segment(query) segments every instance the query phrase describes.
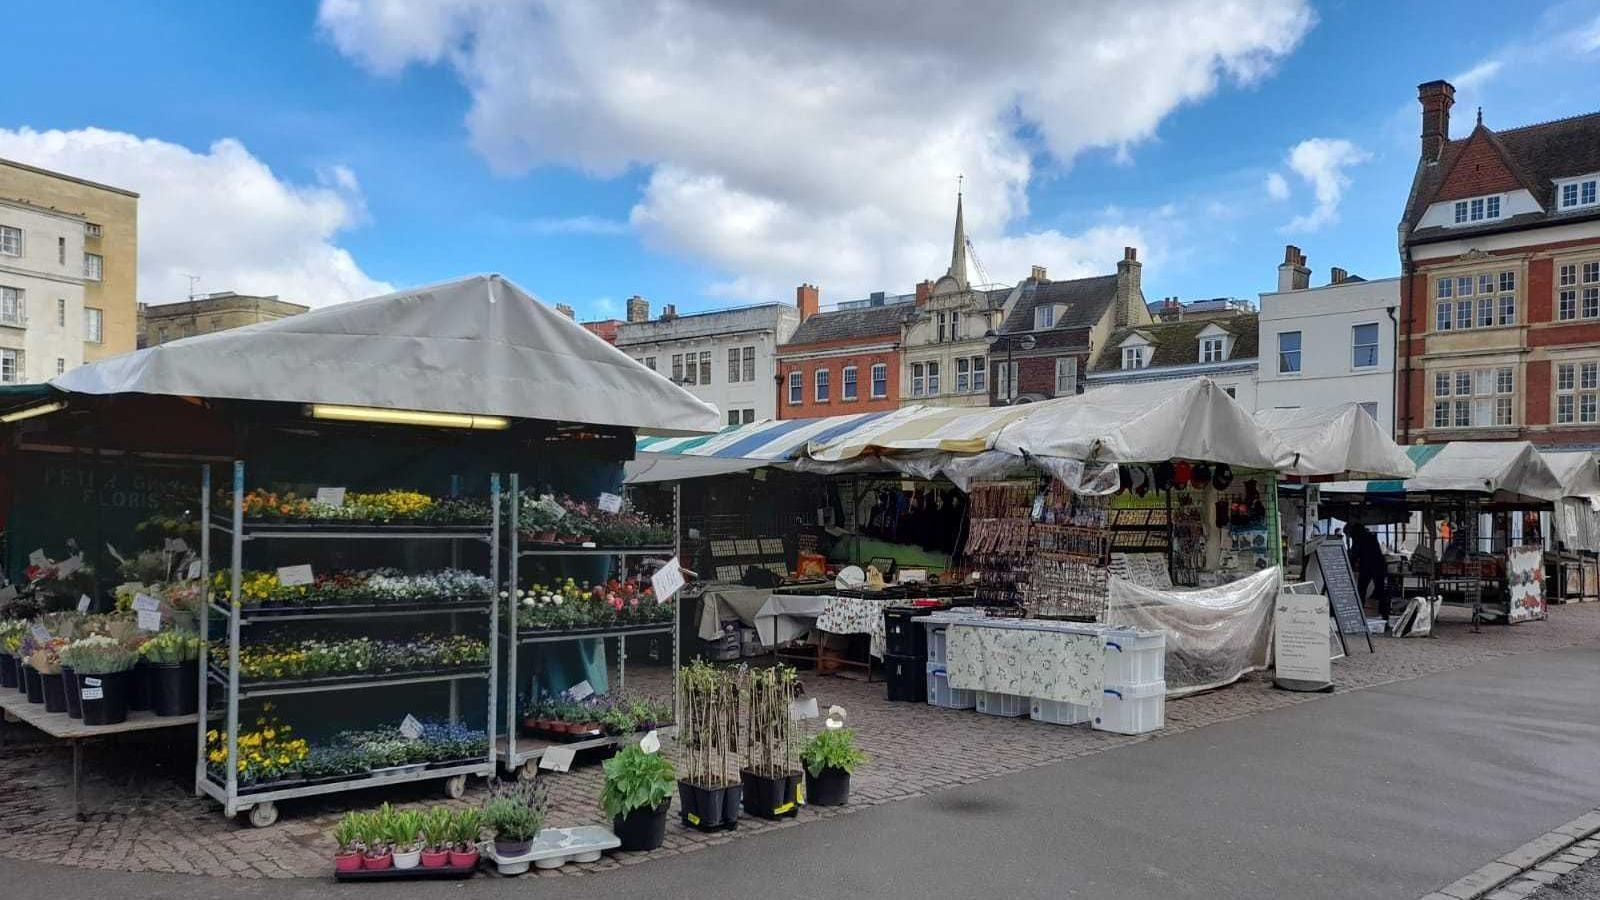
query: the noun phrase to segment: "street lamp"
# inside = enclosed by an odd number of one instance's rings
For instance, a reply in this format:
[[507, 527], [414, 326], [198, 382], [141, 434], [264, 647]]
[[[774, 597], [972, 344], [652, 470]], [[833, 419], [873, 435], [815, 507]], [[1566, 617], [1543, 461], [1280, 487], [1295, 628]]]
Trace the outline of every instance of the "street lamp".
[[[1037, 346], [1037, 338], [1032, 333], [1024, 333], [1017, 340], [1007, 341], [1005, 370], [1007, 385], [1007, 393], [1013, 396], [1005, 398], [1004, 405], [1009, 405], [1014, 402], [1018, 391], [1012, 375], [1012, 361], [1014, 348], [1019, 348], [1025, 351], [1030, 351]], [[992, 352], [995, 345], [1003, 336], [993, 329], [985, 331], [984, 337]]]

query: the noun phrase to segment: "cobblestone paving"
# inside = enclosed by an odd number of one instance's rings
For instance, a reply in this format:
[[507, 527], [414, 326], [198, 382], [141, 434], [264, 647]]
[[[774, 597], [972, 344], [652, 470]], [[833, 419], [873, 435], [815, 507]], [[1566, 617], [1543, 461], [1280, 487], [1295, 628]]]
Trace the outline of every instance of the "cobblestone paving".
[[[8, 839], [0, 844], [0, 856], [86, 867], [256, 878], [328, 875], [332, 845], [327, 832], [343, 810], [391, 801], [399, 806], [421, 807], [443, 801], [438, 783], [280, 803], [280, 823], [265, 830], [222, 818], [215, 803], [192, 797], [191, 733], [179, 739], [148, 736], [86, 750], [85, 822], [73, 821], [70, 812], [70, 756], [64, 748], [23, 734], [26, 728], [7, 726], [8, 744], [0, 753], [0, 818]], [[1133, 738], [1093, 731], [1087, 725], [1067, 727], [884, 701], [884, 684], [804, 674], [805, 685], [824, 710], [833, 703], [845, 706], [862, 745], [874, 760], [855, 775], [849, 808], [805, 808], [798, 817], [774, 823], [745, 817], [736, 831], [704, 834], [685, 828], [673, 816], [664, 848], [649, 854], [618, 854], [594, 863], [538, 873], [542, 877], [572, 877], [690, 851], [871, 806], [1110, 749], [1326, 696], [1278, 691], [1259, 673], [1229, 688], [1167, 703], [1165, 730]], [[1509, 655], [1580, 645], [1600, 645], [1600, 604], [1553, 607], [1549, 622], [1487, 628], [1475, 635], [1461, 620], [1443, 622], [1438, 639], [1375, 639], [1375, 655], [1361, 648], [1333, 665], [1340, 693], [1460, 668]], [[552, 800], [551, 825], [604, 823], [596, 807], [601, 778], [599, 766], [582, 758], [571, 773], [545, 776]], [[630, 669], [630, 687], [644, 687], [633, 680], [665, 679], [665, 670]], [[477, 781], [461, 803], [481, 803], [483, 782]]]

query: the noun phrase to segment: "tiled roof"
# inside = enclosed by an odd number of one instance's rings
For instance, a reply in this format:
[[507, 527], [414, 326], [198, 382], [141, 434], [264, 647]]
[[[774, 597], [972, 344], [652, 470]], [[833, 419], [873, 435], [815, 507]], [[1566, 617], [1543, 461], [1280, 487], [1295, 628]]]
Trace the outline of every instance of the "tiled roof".
[[[1002, 336], [1033, 332], [1036, 307], [1042, 304], [1055, 304], [1060, 306], [1051, 332], [1065, 332], [1092, 327], [1115, 300], [1117, 276], [1113, 274], [1062, 281], [1039, 282], [1031, 280], [1024, 283], [1020, 296], [1000, 328]], [[1005, 342], [1001, 340], [996, 349], [1005, 350]], [[1053, 343], [1040, 338], [1040, 344]]]
[[785, 346], [832, 342], [850, 339], [882, 339], [886, 337], [898, 338], [902, 322], [918, 309], [912, 304], [901, 304], [874, 306], [819, 312], [809, 317], [800, 324]]
[[1200, 332], [1214, 325], [1234, 336], [1233, 346], [1225, 362], [1255, 359], [1258, 355], [1258, 330], [1259, 316], [1255, 314], [1241, 314], [1232, 317], [1156, 324], [1116, 329], [1110, 336], [1103, 351], [1091, 367], [1092, 372], [1121, 370], [1122, 357], [1120, 344], [1132, 334], [1137, 333], [1150, 340], [1153, 350], [1147, 368], [1198, 364], [1199, 358]]

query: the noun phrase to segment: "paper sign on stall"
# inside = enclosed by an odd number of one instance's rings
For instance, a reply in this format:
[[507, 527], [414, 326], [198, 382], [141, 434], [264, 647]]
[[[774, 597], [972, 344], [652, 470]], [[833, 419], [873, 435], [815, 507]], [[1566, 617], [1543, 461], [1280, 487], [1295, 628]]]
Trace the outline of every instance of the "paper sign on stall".
[[314, 581], [314, 576], [311, 565], [306, 564], [292, 566], [278, 567], [277, 572], [279, 581], [282, 586], [292, 586], [311, 585]]
[[83, 559], [81, 555], [74, 555], [63, 560], [57, 565], [56, 572], [57, 579], [63, 579], [75, 573], [81, 569], [83, 565]]
[[159, 601], [147, 595], [141, 593], [137, 594], [132, 604], [132, 608], [136, 611], [143, 612], [152, 612], [159, 611], [160, 607]]
[[685, 583], [680, 568], [679, 560], [676, 556], [660, 567], [651, 577], [651, 583], [658, 603], [665, 603], [683, 587]]
[[571, 747], [553, 747], [546, 748], [541, 756], [538, 768], [559, 772], [568, 772], [577, 752]]
[[80, 599], [77, 605], [77, 610], [79, 614], [87, 614], [92, 604], [91, 598], [85, 594], [80, 596]]
[[338, 508], [342, 508], [345, 501], [346, 487], [319, 487], [316, 493], [315, 502]]
[[600, 493], [597, 504], [600, 511], [608, 513], [617, 513], [621, 511], [622, 505], [622, 499], [619, 495], [608, 493]]
[[413, 715], [408, 713], [404, 718], [399, 727], [402, 736], [409, 740], [416, 740], [421, 738], [423, 733], [423, 728], [420, 722]]
[[48, 630], [42, 625], [38, 623], [31, 624], [30, 632], [36, 643], [46, 643], [51, 640], [51, 636]]
[[154, 632], [160, 630], [162, 617], [159, 609], [155, 610], [140, 610], [136, 611], [137, 625], [140, 630]]
[[820, 714], [817, 700], [814, 696], [803, 700], [798, 699], [790, 701], [790, 719], [796, 721], [818, 718]]
[[569, 700], [576, 701], [580, 701], [592, 696], [595, 692], [589, 681], [584, 680], [567, 689], [564, 694]]
[[189, 563], [186, 576], [188, 580], [195, 580], [200, 578], [202, 574], [202, 561], [198, 559], [194, 559]]
[[186, 542], [183, 538], [169, 538], [164, 541], [164, 552], [177, 554], [187, 552], [189, 548]]
[[82, 700], [103, 700], [103, 686], [102, 679], [98, 677], [86, 677], [83, 678], [83, 685], [80, 691], [80, 696]]
[[42, 548], [31, 552], [28, 557], [30, 566], [37, 567], [44, 567], [50, 563]]
[[0, 603], [7, 603], [13, 600], [18, 596], [18, 592], [15, 586], [7, 583], [4, 587], [0, 587]]
[[1332, 689], [1331, 676], [1330, 643], [1328, 638], [1329, 602], [1326, 596], [1289, 593], [1280, 593], [1276, 601], [1274, 621], [1274, 648], [1275, 680], [1278, 686], [1291, 690], [1311, 691]]

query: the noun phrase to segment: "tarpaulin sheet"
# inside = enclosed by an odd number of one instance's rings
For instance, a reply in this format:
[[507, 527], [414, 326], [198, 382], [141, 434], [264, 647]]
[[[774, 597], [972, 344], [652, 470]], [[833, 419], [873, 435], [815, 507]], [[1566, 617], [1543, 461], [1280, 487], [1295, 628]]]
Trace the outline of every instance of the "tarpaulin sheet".
[[1281, 582], [1281, 568], [1272, 566], [1246, 578], [1216, 587], [1193, 590], [1161, 590], [1142, 586], [1114, 576], [1109, 579], [1107, 623], [1165, 633], [1166, 637], [1165, 676], [1169, 698], [1230, 684], [1244, 674], [1267, 666], [1271, 644], [1273, 604]]
[[1410, 478], [1417, 469], [1402, 447], [1398, 446], [1368, 413], [1355, 402], [1332, 407], [1260, 410], [1254, 414], [1255, 421], [1279, 440], [1294, 456], [1294, 463], [1284, 474], [1302, 476], [1338, 476], [1357, 479]]

